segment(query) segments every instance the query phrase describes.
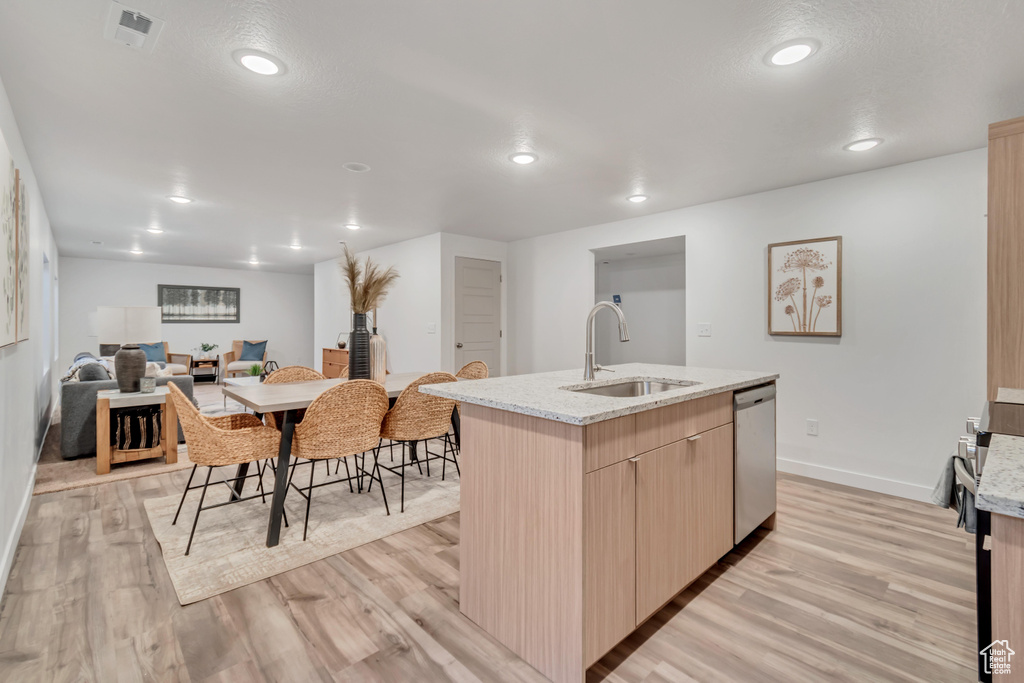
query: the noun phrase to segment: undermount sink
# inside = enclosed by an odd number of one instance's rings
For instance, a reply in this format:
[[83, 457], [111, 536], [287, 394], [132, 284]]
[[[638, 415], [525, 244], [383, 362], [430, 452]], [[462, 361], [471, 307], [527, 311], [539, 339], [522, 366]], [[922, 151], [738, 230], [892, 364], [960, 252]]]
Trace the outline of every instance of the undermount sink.
[[565, 388], [569, 391], [611, 397], [620, 397], [624, 398], [645, 396], [649, 395], [697, 385], [699, 382], [681, 380], [643, 379], [630, 379], [597, 386], [587, 387]]

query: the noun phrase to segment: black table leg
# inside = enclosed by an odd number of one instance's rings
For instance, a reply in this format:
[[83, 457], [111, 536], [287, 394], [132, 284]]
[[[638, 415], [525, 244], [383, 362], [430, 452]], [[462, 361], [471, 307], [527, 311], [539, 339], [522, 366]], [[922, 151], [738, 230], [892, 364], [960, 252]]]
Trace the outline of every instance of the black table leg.
[[236, 472], [236, 480], [233, 487], [234, 498], [239, 498], [243, 490], [245, 479], [244, 479], [247, 474], [250, 463], [246, 462], [238, 465]]
[[461, 428], [461, 420], [458, 408], [453, 408], [451, 421], [455, 438], [456, 447], [461, 448], [461, 442], [460, 438]]
[[275, 482], [266, 547], [273, 547], [278, 545], [284, 504], [287, 492], [289, 464], [294, 426], [295, 410], [289, 410], [284, 413], [281, 429], [281, 439], [277, 461]]

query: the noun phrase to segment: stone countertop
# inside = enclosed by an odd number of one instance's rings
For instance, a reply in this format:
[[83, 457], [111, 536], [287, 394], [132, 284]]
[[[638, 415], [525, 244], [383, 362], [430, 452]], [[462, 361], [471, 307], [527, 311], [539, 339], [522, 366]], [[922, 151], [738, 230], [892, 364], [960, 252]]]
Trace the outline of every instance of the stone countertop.
[[[579, 369], [503, 377], [421, 386], [420, 392], [464, 402], [576, 425], [586, 425], [681, 402], [758, 385], [777, 379], [779, 374], [761, 372], [633, 363], [607, 367], [615, 372], [598, 371], [594, 382], [582, 382], [583, 370]], [[638, 378], [649, 378], [693, 382], [697, 384], [646, 396], [625, 398], [576, 393], [564, 389], [606, 385]]]
[[991, 512], [1020, 518], [1024, 518], [1024, 437], [994, 434], [991, 439], [977, 491], [976, 506], [980, 509]]

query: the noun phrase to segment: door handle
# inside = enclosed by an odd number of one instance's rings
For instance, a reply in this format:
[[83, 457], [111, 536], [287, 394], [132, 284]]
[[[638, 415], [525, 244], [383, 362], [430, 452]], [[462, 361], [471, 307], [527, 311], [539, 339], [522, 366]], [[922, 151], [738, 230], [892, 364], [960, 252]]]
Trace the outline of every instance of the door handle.
[[687, 438], [688, 441], [693, 442], [694, 442], [700, 439], [702, 435], [698, 434]]
[[463, 348], [463, 343], [460, 342], [456, 344], [456, 348]]
[[629, 458], [628, 461], [633, 463], [637, 463], [640, 459], [641, 456], [634, 456], [636, 457]]

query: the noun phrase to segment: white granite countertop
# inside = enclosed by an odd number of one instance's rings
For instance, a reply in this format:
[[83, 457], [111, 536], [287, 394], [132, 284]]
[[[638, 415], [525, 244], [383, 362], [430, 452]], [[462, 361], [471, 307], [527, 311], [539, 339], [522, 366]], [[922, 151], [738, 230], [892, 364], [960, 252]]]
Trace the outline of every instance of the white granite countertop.
[[1024, 437], [994, 434], [991, 439], [976, 496], [976, 507], [991, 512], [1020, 518], [1024, 518]]
[[[594, 382], [582, 382], [583, 369], [577, 369], [421, 386], [419, 391], [441, 397], [577, 425], [585, 425], [676, 403], [762, 384], [777, 379], [779, 374], [761, 372], [633, 363], [607, 367], [615, 372], [598, 371]], [[693, 382], [697, 384], [641, 397], [610, 397], [566, 391], [565, 387], [574, 388], [605, 385], [638, 378], [649, 378]]]

